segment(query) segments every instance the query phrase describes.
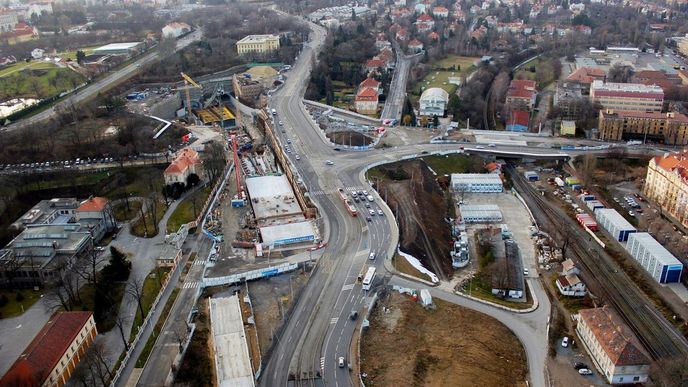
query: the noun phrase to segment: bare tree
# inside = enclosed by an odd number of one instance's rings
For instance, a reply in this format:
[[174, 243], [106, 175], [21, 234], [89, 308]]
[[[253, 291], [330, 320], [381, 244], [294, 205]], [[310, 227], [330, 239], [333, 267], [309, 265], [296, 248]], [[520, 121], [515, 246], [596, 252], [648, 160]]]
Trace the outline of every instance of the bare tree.
[[125, 348], [125, 352], [129, 350], [129, 343], [127, 339], [125, 334], [124, 329], [125, 324], [129, 321], [129, 318], [118, 313], [117, 307], [113, 307], [110, 313], [117, 316], [113, 320], [115, 325], [119, 332]]
[[135, 277], [136, 278], [131, 278], [127, 284], [126, 293], [136, 301], [142, 320], [146, 316], [145, 314], [143, 304], [144, 290], [145, 278]]
[[593, 182], [594, 173], [597, 166], [597, 160], [595, 156], [591, 154], [586, 154], [583, 158], [582, 164], [579, 170], [581, 178], [583, 179], [583, 183], [590, 186]]
[[657, 386], [662, 387], [684, 386], [688, 377], [688, 357], [681, 357], [667, 358], [659, 360], [652, 364], [650, 372], [652, 379]]
[[179, 348], [179, 352], [181, 353], [183, 349], [183, 345], [185, 340], [188, 335], [188, 327], [186, 323], [183, 323], [179, 322], [181, 323], [176, 324], [174, 328], [173, 333], [178, 343]]
[[103, 386], [107, 386], [112, 379], [114, 375], [108, 366], [110, 359], [110, 354], [103, 343], [99, 341], [95, 341], [87, 351], [84, 357], [84, 361], [92, 375], [92, 379], [96, 379]]

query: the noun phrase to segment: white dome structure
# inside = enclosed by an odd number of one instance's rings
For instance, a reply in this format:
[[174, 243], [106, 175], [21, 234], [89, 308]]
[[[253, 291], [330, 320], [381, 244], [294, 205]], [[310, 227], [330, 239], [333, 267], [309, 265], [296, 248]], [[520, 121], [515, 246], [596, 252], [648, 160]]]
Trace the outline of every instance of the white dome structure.
[[441, 88], [429, 88], [422, 93], [419, 101], [420, 107], [419, 111], [421, 116], [443, 116], [449, 99], [449, 95], [448, 92]]

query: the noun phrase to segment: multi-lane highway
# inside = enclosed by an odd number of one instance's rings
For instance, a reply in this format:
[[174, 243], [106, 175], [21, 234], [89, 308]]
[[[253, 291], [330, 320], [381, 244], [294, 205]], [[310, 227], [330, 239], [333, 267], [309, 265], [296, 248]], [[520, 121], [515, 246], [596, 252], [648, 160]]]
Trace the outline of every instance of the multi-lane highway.
[[[41, 112], [29, 117], [25, 118], [2, 129], [2, 131], [12, 131], [24, 128], [28, 126], [42, 122], [54, 116], [57, 111], [80, 103], [100, 93], [121, 81], [126, 79], [137, 73], [141, 67], [161, 59], [161, 55], [157, 49], [154, 49], [137, 60], [132, 63], [117, 70], [79, 90], [51, 107]], [[199, 29], [180, 39], [176, 43], [175, 52], [182, 49], [198, 39], [202, 36], [202, 31]]]

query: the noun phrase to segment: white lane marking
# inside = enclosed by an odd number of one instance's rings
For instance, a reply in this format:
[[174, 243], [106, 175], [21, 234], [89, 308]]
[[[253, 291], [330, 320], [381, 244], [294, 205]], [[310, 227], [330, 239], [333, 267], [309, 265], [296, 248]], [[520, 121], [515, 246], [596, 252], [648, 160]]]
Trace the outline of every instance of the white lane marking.
[[333, 319], [332, 317], [330, 324], [336, 324], [338, 321], [338, 317], [334, 317]]
[[198, 282], [185, 282], [183, 286], [184, 289], [193, 289], [198, 287]]
[[342, 287], [342, 291], [352, 290], [354, 288], [354, 284], [347, 284]]

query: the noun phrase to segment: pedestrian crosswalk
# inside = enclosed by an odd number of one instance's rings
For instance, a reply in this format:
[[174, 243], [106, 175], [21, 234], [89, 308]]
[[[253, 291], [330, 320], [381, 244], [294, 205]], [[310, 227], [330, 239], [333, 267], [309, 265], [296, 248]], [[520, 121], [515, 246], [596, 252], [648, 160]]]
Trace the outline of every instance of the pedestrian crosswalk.
[[348, 284], [343, 286], [342, 291], [352, 290], [354, 288], [354, 284]]
[[196, 259], [193, 263], [193, 265], [205, 265], [206, 261], [207, 260], [200, 259]]
[[[332, 194], [334, 194], [338, 191], [336, 191], [312, 190], [314, 191], [309, 191], [309, 195], [312, 196], [324, 196]], [[352, 192], [357, 192], [363, 189], [359, 187], [354, 187], [350, 186], [352, 187], [345, 187], [344, 189], [347, 193]]]
[[335, 317], [331, 319], [331, 324], [336, 324], [338, 321], [338, 317]]
[[321, 371], [324, 370], [325, 361], [325, 357], [321, 357], [320, 362], [321, 367]]
[[183, 284], [183, 288], [186, 289], [194, 289], [198, 287], [199, 285], [199, 283], [197, 282], [186, 282]]

